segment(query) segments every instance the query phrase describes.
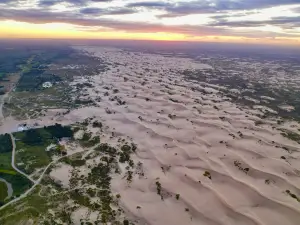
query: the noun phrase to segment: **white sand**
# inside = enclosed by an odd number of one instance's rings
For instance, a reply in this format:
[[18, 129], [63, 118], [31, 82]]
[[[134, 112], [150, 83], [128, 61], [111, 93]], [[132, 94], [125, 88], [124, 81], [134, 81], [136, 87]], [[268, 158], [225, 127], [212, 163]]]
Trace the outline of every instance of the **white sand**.
[[294, 111], [295, 110], [294, 106], [286, 105], [279, 105], [281, 106], [277, 106], [280, 108], [287, 111], [288, 112]]
[[71, 174], [73, 167], [69, 165], [61, 163], [60, 163], [51, 171], [50, 176], [50, 177], [58, 183], [59, 183], [65, 188], [69, 188], [69, 182], [71, 175]]
[[[126, 180], [112, 180], [113, 191], [121, 194], [121, 202], [127, 211], [137, 219], [148, 224], [180, 225], [184, 224], [241, 225], [259, 224], [264, 225], [298, 225], [300, 220], [300, 203], [286, 194], [285, 190], [300, 196], [300, 180], [299, 145], [284, 138], [269, 126], [258, 127], [254, 125], [255, 116], [249, 114], [219, 95], [217, 89], [209, 88], [209, 91], [200, 92], [190, 90], [192, 86], [204, 90], [200, 84], [185, 82], [179, 72], [186, 69], [207, 68], [207, 66], [197, 64], [188, 59], [138, 53], [130, 53], [109, 48], [81, 47], [83, 49], [113, 64], [109, 70], [103, 74], [89, 78], [96, 87], [88, 89], [89, 97], [94, 98], [99, 95], [95, 91], [100, 92], [102, 100], [97, 107], [82, 108], [71, 112], [65, 119], [71, 122], [91, 116], [100, 117], [111, 129], [125, 136], [130, 136], [138, 146], [136, 160], [143, 162], [145, 177], [135, 177], [129, 188]], [[164, 201], [157, 195], [155, 181], [161, 182], [164, 195]], [[104, 86], [116, 88], [120, 91], [116, 94], [109, 90], [110, 96], [103, 97]], [[121, 106], [108, 99], [115, 94], [127, 103]], [[295, 151], [290, 155], [280, 147], [274, 147], [281, 144]], [[248, 174], [234, 165], [237, 160], [240, 168], [249, 168]], [[204, 171], [209, 171], [212, 179], [203, 176]], [[82, 82], [88, 79], [81, 77], [76, 82]], [[175, 193], [180, 194], [180, 200], [175, 199]], [[116, 113], [107, 114], [106, 108]], [[259, 106], [260, 110], [271, 110]], [[286, 156], [287, 160], [280, 159], [281, 156]], [[170, 169], [163, 171], [161, 167]], [[169, 118], [168, 114], [175, 115]]]

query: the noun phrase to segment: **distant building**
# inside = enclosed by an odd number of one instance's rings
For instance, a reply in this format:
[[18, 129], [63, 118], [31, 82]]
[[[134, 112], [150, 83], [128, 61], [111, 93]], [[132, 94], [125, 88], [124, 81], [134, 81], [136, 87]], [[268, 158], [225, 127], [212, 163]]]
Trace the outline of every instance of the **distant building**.
[[49, 88], [53, 86], [54, 85], [50, 82], [44, 82], [42, 85], [43, 88]]

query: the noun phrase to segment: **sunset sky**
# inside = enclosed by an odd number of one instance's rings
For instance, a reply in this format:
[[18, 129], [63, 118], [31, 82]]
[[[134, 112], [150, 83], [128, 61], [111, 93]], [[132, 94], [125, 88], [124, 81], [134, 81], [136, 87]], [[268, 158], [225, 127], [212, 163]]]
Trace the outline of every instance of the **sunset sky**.
[[258, 43], [271, 43], [300, 45], [300, 0], [185, 0], [164, 0], [160, 1], [128, 0], [0, 0], [0, 37], [5, 38], [68, 38], [113, 39], [162, 40], [209, 41]]

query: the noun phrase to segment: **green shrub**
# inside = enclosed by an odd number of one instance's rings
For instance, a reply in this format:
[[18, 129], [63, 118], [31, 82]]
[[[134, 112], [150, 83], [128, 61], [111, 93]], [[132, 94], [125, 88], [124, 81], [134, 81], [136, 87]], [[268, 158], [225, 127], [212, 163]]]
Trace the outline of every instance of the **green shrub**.
[[206, 177], [209, 177], [207, 178], [212, 179], [211, 174], [210, 176], [210, 172], [206, 171], [205, 171], [203, 175]]

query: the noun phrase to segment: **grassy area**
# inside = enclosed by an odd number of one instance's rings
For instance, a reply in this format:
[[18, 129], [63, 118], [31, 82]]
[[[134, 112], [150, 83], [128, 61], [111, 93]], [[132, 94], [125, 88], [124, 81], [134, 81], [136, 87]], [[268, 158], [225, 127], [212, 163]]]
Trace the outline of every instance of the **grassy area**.
[[4, 182], [0, 181], [0, 206], [2, 201], [3, 203], [4, 201], [4, 200], [7, 196], [7, 186]]
[[0, 224], [19, 224], [21, 220], [22, 221], [27, 221], [25, 220], [32, 219], [37, 223], [38, 221], [36, 218], [40, 215], [44, 213], [46, 213], [46, 209], [50, 206], [55, 203], [55, 198], [52, 199], [48, 198], [44, 198], [39, 196], [38, 193], [40, 190], [39, 186], [31, 195], [24, 199], [19, 201], [20, 206], [21, 205], [25, 206], [27, 207], [22, 207], [22, 209], [16, 210], [13, 206], [9, 206], [2, 211], [3, 215], [7, 215], [7, 217], [1, 218], [0, 219]]
[[0, 171], [10, 170], [12, 169], [11, 164], [11, 162], [12, 152], [8, 152], [6, 153], [1, 153], [0, 156]]
[[[0, 177], [4, 179], [8, 182], [11, 183], [13, 190], [13, 198], [20, 195], [21, 194], [29, 188], [30, 188], [32, 184], [31, 183], [27, 178], [20, 174], [11, 167], [11, 152], [3, 154], [0, 155], [1, 158], [0, 176]], [[1, 191], [3, 191], [4, 190], [0, 190]], [[0, 201], [1, 203], [1, 198]]]
[[[13, 169], [11, 165], [12, 155], [12, 145], [10, 136], [7, 134], [5, 135], [0, 135], [0, 177], [4, 179], [8, 182], [11, 183], [13, 190], [13, 197], [17, 196], [24, 192], [26, 190], [32, 186], [31, 182], [26, 178], [22, 175], [18, 173]], [[3, 196], [3, 193], [7, 193], [7, 189], [6, 184], [4, 188], [2, 182], [0, 184], [0, 195]], [[1, 200], [1, 196], [0, 198], [0, 202], [5, 199]]]
[[[34, 223], [47, 224], [72, 224], [72, 216], [80, 207], [86, 207], [92, 212], [98, 213], [97, 219], [93, 218], [83, 218], [81, 224], [121, 224], [124, 219], [129, 223], [123, 213], [123, 209], [119, 206], [118, 199], [122, 196], [113, 194], [111, 190], [111, 181], [114, 176], [119, 176], [128, 175], [127, 180], [129, 184], [135, 174], [128, 169], [135, 167], [130, 156], [136, 149], [136, 145], [121, 144], [117, 147], [110, 146], [109, 144], [103, 143], [96, 148], [92, 154], [83, 158], [84, 152], [71, 155], [63, 158], [55, 165], [49, 168], [49, 172], [45, 173], [41, 183], [37, 187], [34, 191], [29, 194], [26, 198], [20, 200], [17, 204], [12, 204], [0, 212], [8, 217], [0, 217], [0, 224], [17, 224], [21, 221], [26, 221], [30, 220]], [[70, 181], [70, 186], [68, 189], [64, 188], [52, 178], [49, 174], [53, 168], [64, 163], [72, 167]], [[90, 172], [84, 175], [79, 173], [82, 167], [86, 165], [87, 161], [92, 162], [97, 158], [101, 159], [99, 163], [89, 165]], [[33, 141], [26, 140], [24, 132], [20, 132], [14, 135], [27, 144]], [[119, 169], [119, 163], [128, 164], [126, 167], [127, 172], [122, 175]], [[83, 140], [87, 143], [93, 139], [91, 134], [87, 132]], [[50, 132], [49, 129], [43, 128], [42, 132]], [[76, 205], [69, 205], [70, 201], [76, 202]], [[52, 128], [52, 134], [59, 135]], [[38, 140], [34, 140], [33, 143], [39, 142]], [[49, 212], [50, 208], [54, 214]], [[19, 204], [23, 206], [18, 208]]]
[[0, 135], [0, 173], [15, 175], [16, 173], [11, 166], [12, 154], [12, 145], [10, 136], [7, 134], [3, 135]]
[[[4, 179], [9, 183], [12, 185], [13, 190], [13, 194], [12, 199], [19, 196], [19, 195], [23, 193], [32, 186], [32, 183], [27, 178], [22, 175], [18, 173], [13, 175], [11, 174], [4, 173], [0, 173], [0, 177]], [[8, 201], [11, 199], [7, 200]]]
[[9, 134], [3, 134], [5, 135], [0, 135], [0, 153], [4, 153], [11, 152], [12, 150], [12, 146], [11, 139]]
[[42, 128], [34, 129], [29, 130], [15, 133], [14, 135], [16, 139], [16, 163], [19, 169], [28, 174], [34, 173], [35, 169], [42, 168], [48, 165], [52, 160], [52, 155], [59, 155], [63, 153], [59, 147], [49, 151], [45, 151], [47, 147], [52, 144], [58, 144], [58, 140], [64, 137], [73, 138], [73, 132], [70, 127], [64, 127], [58, 124]]
[[0, 169], [0, 175], [1, 173], [4, 174], [16, 175], [18, 173], [14, 170], [12, 170]]
[[25, 172], [25, 173], [30, 174], [37, 168], [41, 168], [48, 165], [51, 161], [50, 157], [45, 150], [51, 143], [52, 142], [47, 142], [37, 146], [32, 146], [24, 144], [22, 141], [17, 141], [17, 142], [16, 163], [19, 169], [20, 169]]

